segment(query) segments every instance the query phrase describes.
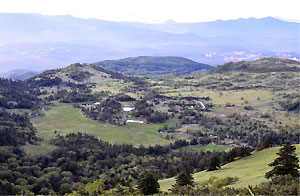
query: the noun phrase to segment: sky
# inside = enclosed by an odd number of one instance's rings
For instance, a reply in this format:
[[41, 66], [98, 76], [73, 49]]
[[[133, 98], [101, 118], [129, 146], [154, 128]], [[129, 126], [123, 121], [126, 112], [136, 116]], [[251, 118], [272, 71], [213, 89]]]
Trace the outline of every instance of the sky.
[[168, 20], [172, 20], [178, 22], [199, 22], [221, 20], [225, 20], [254, 17], [261, 18], [269, 16], [284, 19], [290, 21], [300, 21], [300, 0], [0, 0], [0, 13], [36, 13], [48, 15], [71, 15], [75, 17], [86, 18], [94, 18], [112, 21], [131, 21], [149, 23], [160, 23]]

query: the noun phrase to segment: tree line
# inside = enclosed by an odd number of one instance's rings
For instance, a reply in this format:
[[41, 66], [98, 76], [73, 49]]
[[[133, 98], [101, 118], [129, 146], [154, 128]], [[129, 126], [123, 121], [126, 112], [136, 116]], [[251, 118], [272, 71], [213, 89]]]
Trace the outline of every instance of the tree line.
[[50, 143], [59, 147], [49, 154], [36, 157], [27, 156], [18, 146], [2, 146], [0, 152], [0, 165], [1, 169], [0, 174], [2, 194], [19, 194], [27, 190], [37, 194], [48, 194], [52, 193], [61, 194], [69, 193], [73, 190], [77, 190], [84, 185], [101, 178], [104, 184], [105, 190], [115, 189], [119, 186], [124, 186], [128, 187], [137, 182], [140, 174], [144, 171], [151, 169], [158, 178], [177, 176], [183, 161], [188, 160], [191, 172], [201, 171], [207, 169], [209, 160], [211, 156], [223, 157], [220, 161], [221, 165], [229, 161], [229, 157], [233, 155], [232, 153], [220, 152], [202, 152], [198, 153], [194, 152], [181, 152], [176, 150], [185, 145], [184, 142], [179, 142], [166, 146], [162, 146], [158, 145], [146, 147], [142, 146], [135, 147], [129, 144], [123, 144], [117, 145], [104, 142], [91, 135], [79, 133], [71, 133], [64, 136], [57, 135]]

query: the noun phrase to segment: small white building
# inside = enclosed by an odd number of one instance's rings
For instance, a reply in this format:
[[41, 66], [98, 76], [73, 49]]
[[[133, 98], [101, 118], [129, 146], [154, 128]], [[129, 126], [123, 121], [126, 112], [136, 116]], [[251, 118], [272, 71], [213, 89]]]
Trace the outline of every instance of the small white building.
[[203, 110], [204, 109], [206, 108], [204, 104], [202, 103], [204, 102], [199, 101], [200, 104]]
[[129, 112], [135, 109], [134, 107], [126, 106], [124, 106], [123, 109], [125, 112]]
[[142, 123], [140, 124], [144, 123], [143, 120], [127, 120], [126, 123]]

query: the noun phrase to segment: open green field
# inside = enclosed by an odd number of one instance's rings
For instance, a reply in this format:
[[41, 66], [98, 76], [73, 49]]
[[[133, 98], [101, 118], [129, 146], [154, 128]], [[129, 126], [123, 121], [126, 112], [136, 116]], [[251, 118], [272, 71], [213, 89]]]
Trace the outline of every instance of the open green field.
[[207, 145], [201, 146], [197, 146], [195, 145], [182, 147], [181, 150], [189, 150], [197, 152], [206, 151], [214, 151], [219, 152], [228, 151], [233, 148], [229, 146], [218, 145], [208, 144]]
[[[177, 96], [180, 94], [183, 96], [205, 97], [210, 97], [213, 104], [225, 106], [227, 102], [233, 104], [237, 105], [241, 105], [245, 104], [246, 100], [250, 105], [257, 107], [265, 106], [270, 101], [272, 97], [272, 93], [268, 90], [258, 90], [254, 89], [244, 90], [219, 91], [218, 91], [203, 89], [198, 89], [200, 88], [191, 90], [185, 89], [178, 89], [177, 92], [166, 94], [169, 96]], [[257, 98], [261, 99], [258, 102]]]
[[41, 117], [37, 117], [32, 119], [32, 123], [38, 129], [37, 135], [45, 140], [43, 143], [45, 143], [55, 136], [54, 130], [61, 134], [66, 134], [72, 132], [81, 132], [95, 135], [99, 138], [105, 141], [108, 141], [112, 143], [132, 143], [133, 145], [137, 145], [141, 144], [145, 145], [164, 144], [169, 144], [171, 141], [164, 139], [162, 135], [157, 131], [159, 128], [165, 126], [162, 124], [149, 124], [129, 123], [125, 126], [116, 126], [114, 125], [101, 123], [87, 118], [81, 113], [80, 109], [72, 107], [72, 105], [70, 104], [55, 103], [49, 110], [45, 112], [45, 116]]
[[[277, 157], [276, 153], [279, 151], [280, 147], [275, 147], [256, 152], [252, 155], [244, 158], [227, 164], [225, 165], [219, 170], [208, 172], [204, 171], [200, 172], [194, 174], [194, 182], [200, 182], [206, 180], [212, 176], [216, 176], [220, 178], [223, 178], [227, 176], [233, 177], [237, 177], [240, 179], [231, 186], [238, 187], [246, 187], [249, 185], [257, 185], [268, 180], [264, 176], [266, 172], [270, 171], [272, 169], [267, 165], [270, 163]], [[160, 185], [162, 191], [167, 191], [175, 182], [175, 178], [170, 178], [159, 181]], [[297, 144], [296, 146], [298, 157], [300, 153], [300, 144]]]
[[24, 151], [25, 151], [27, 155], [36, 156], [43, 154], [44, 155], [49, 153], [57, 148], [56, 146], [48, 144], [45, 142], [41, 142], [41, 144], [39, 145], [29, 145], [29, 144], [22, 147]]

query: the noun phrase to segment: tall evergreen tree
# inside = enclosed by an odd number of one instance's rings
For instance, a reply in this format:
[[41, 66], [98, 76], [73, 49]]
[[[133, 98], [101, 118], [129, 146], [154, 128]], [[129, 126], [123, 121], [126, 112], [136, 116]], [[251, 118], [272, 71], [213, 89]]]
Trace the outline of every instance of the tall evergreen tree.
[[281, 176], [290, 174], [291, 176], [295, 177], [299, 177], [299, 173], [298, 169], [300, 168], [299, 165], [299, 160], [295, 153], [296, 147], [290, 144], [292, 143], [288, 142], [281, 148], [277, 154], [279, 157], [276, 158], [273, 162], [268, 165], [275, 168], [272, 169], [272, 170], [266, 173], [265, 177], [268, 178], [275, 176]]
[[180, 169], [180, 172], [176, 178], [176, 182], [175, 186], [180, 186], [191, 185], [192, 187], [194, 180], [192, 174], [192, 169], [188, 160], [186, 161], [184, 161]]
[[173, 165], [169, 165], [167, 171], [167, 177], [169, 178], [175, 176], [177, 174], [177, 170], [176, 169]]
[[207, 172], [208, 171], [212, 171], [217, 170], [221, 168], [220, 164], [220, 160], [219, 159], [216, 155], [212, 155], [209, 159]]
[[160, 184], [159, 186], [158, 180], [153, 174], [147, 171], [144, 171], [139, 177], [137, 182], [138, 186], [138, 187], [144, 195], [152, 195], [159, 192]]
[[185, 172], [180, 172], [176, 178], [176, 182], [175, 186], [182, 186], [189, 185], [193, 185], [193, 178], [191, 174], [183, 173]]

